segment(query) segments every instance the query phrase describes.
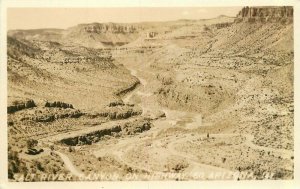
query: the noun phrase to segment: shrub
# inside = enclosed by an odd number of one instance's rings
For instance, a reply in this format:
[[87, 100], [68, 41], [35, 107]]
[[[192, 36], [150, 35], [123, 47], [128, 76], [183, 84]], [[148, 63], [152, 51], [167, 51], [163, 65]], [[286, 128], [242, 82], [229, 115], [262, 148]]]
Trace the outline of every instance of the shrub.
[[26, 166], [24, 162], [23, 162], [19, 159], [18, 154], [16, 151], [12, 151], [9, 147], [8, 154], [8, 178], [10, 179], [14, 179], [14, 174], [16, 173], [20, 173], [27, 174], [28, 171]]
[[35, 164], [38, 170], [44, 172], [45, 169], [44, 168], [41, 163], [42, 162], [36, 161]]
[[36, 145], [37, 147], [38, 141], [34, 139], [30, 139], [26, 141], [27, 145], [27, 148], [30, 149], [34, 148]]

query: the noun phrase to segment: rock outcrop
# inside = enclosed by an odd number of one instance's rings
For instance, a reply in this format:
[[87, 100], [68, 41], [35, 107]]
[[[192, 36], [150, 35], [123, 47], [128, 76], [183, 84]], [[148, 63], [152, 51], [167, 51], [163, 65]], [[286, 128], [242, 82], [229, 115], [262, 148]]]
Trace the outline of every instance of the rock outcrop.
[[17, 111], [29, 108], [36, 107], [36, 105], [34, 101], [32, 100], [27, 100], [29, 101], [19, 102], [15, 102], [14, 104], [7, 107], [7, 113], [13, 113]]
[[149, 38], [153, 38], [157, 36], [158, 34], [158, 32], [147, 32], [146, 37]]
[[121, 100], [110, 102], [108, 105], [108, 107], [123, 106], [125, 105], [123, 101], [120, 99]]
[[121, 127], [118, 125], [114, 126], [110, 128], [107, 128], [89, 133], [84, 135], [78, 136], [72, 138], [68, 138], [61, 140], [61, 142], [67, 145], [73, 146], [80, 145], [89, 145], [91, 144], [99, 141], [101, 137], [102, 137], [106, 135], [112, 135], [112, 133], [117, 133], [121, 131]]
[[53, 114], [38, 116], [33, 118], [32, 120], [36, 121], [37, 122], [50, 122], [54, 121], [58, 119], [69, 118], [78, 118], [84, 114], [78, 110], [75, 110], [75, 111], [64, 113]]
[[107, 33], [105, 32], [114, 33], [132, 33], [136, 32], [137, 28], [132, 25], [117, 24], [113, 23], [93, 23], [91, 24], [87, 24], [81, 25], [79, 26], [83, 26], [83, 28], [86, 32], [91, 33]]
[[219, 29], [231, 26], [232, 24], [233, 23], [226, 22], [224, 23], [218, 23], [211, 26], [213, 26], [217, 28], [218, 29]]
[[64, 40], [66, 43], [79, 44], [82, 46], [101, 49], [105, 47], [112, 47], [121, 46], [129, 43], [135, 40], [139, 37], [139, 32], [141, 31], [141, 27], [136, 25], [129, 24], [111, 23], [91, 23], [87, 24], [80, 24], [76, 26], [67, 29], [64, 36]]
[[148, 130], [151, 128], [151, 123], [147, 120], [137, 120], [139, 121], [132, 122], [128, 122], [122, 126], [122, 133], [128, 135], [132, 135], [136, 133], [140, 133]]
[[293, 19], [293, 7], [289, 6], [282, 6], [278, 7], [274, 6], [266, 6], [262, 7], [245, 7], [238, 13], [237, 18], [235, 21], [236, 22], [246, 21], [251, 22], [257, 21], [268, 22], [280, 22], [292, 21]]
[[61, 143], [71, 146], [82, 145], [89, 145], [96, 142], [100, 141], [103, 137], [107, 136], [126, 135], [132, 135], [136, 133], [140, 133], [149, 130], [151, 127], [151, 123], [147, 120], [136, 120], [132, 122], [128, 122], [122, 125], [115, 125], [109, 128], [104, 128], [99, 130], [73, 137], [67, 138], [60, 140]]
[[69, 108], [73, 109], [74, 108], [72, 104], [70, 104], [58, 101], [53, 101], [55, 102], [46, 102], [45, 107], [52, 107], [65, 108]]
[[62, 110], [57, 109], [40, 107], [37, 107], [34, 111], [28, 112], [23, 112], [23, 113], [19, 115], [19, 121], [24, 121], [43, 122], [52, 122], [59, 119], [70, 118], [78, 118], [85, 114], [80, 111], [81, 110], [69, 109], [60, 109]]
[[120, 106], [115, 106], [105, 107], [102, 112], [99, 113], [98, 116], [103, 117], [109, 118], [109, 119], [113, 120], [126, 119], [130, 117], [140, 115], [142, 114], [142, 110], [140, 108], [128, 105], [118, 105]]
[[127, 93], [135, 89], [140, 83], [139, 79], [138, 81], [137, 79], [136, 81], [131, 84], [133, 85], [130, 85], [130, 86], [120, 90], [121, 91], [116, 92], [116, 95], [119, 96], [125, 95]]

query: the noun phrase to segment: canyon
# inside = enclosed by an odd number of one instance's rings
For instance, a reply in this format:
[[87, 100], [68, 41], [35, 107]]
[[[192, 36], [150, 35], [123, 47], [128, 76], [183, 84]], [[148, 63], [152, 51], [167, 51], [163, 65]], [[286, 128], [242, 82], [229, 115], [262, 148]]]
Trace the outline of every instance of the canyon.
[[[9, 177], [10, 181], [16, 181], [16, 175], [23, 173], [72, 173], [72, 181], [89, 180], [89, 175], [102, 173], [119, 175], [118, 180], [126, 180], [128, 174], [138, 175], [131, 180], [231, 180], [294, 179], [294, 54], [293, 7], [244, 7], [234, 18], [222, 15], [216, 18], [197, 20], [181, 20], [164, 22], [118, 23], [94, 23], [82, 24], [66, 29], [11, 30], [7, 32], [8, 44], [7, 48], [8, 96], [7, 115], [8, 113]], [[36, 148], [45, 150], [36, 156], [26, 154], [29, 138], [38, 141]], [[222, 173], [226, 178], [212, 177], [212, 173]], [[90, 179], [93, 180], [114, 180], [110, 177]], [[44, 162], [50, 162], [51, 167]]]

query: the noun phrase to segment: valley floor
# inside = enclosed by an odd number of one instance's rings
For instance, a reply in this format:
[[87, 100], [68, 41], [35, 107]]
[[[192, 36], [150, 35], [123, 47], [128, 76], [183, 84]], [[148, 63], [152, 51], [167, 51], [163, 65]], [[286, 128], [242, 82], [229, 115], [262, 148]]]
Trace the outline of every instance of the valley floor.
[[[79, 145], [72, 148], [58, 142], [65, 138], [69, 138], [74, 135], [78, 136], [92, 132], [85, 129], [71, 131], [52, 136], [47, 135], [39, 139], [39, 146], [44, 149], [44, 156], [32, 156], [24, 154], [20, 157], [26, 160], [38, 159], [43, 157], [56, 155], [63, 162], [65, 170], [70, 172], [75, 180], [89, 180], [93, 174], [92, 180], [114, 180], [113, 175], [119, 180], [226, 180], [253, 179], [266, 179], [291, 178], [293, 174], [293, 150], [280, 149], [254, 144], [254, 136], [250, 134], [232, 132], [233, 126], [228, 126], [225, 130], [213, 123], [207, 122], [200, 113], [177, 110], [173, 110], [161, 105], [154, 94], [156, 82], [155, 76], [146, 65], [130, 64], [126, 65], [126, 61], [123, 61], [133, 76], [137, 77], [141, 84], [135, 89], [124, 96], [123, 101], [128, 104], [134, 104], [142, 109], [142, 116], [155, 118], [150, 129], [138, 134], [117, 136], [107, 135], [98, 142], [87, 145]], [[96, 130], [104, 127], [100, 123], [100, 126], [93, 126], [87, 129]], [[106, 126], [110, 127], [120, 120], [107, 122]], [[55, 145], [55, 149], [50, 149], [50, 145]]]

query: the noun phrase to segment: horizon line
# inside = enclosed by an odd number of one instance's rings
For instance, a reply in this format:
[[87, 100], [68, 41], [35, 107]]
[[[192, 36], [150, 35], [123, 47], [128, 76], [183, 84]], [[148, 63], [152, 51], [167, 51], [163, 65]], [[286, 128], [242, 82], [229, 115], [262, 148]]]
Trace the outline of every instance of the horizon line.
[[48, 30], [67, 30], [67, 29], [81, 25], [94, 24], [134, 24], [151, 23], [163, 23], [170, 22], [185, 21], [183, 20], [190, 21], [195, 21], [208, 20], [215, 19], [220, 17], [235, 18], [237, 17], [235, 17], [222, 14], [216, 17], [209, 18], [197, 19], [187, 19], [185, 18], [173, 20], [157, 21], [152, 21], [150, 20], [138, 22], [111, 22], [113, 21], [105, 22], [91, 22], [81, 23], [64, 28], [62, 28], [56, 27], [58, 28], [52, 27], [48, 27], [50, 28], [45, 27], [39, 28], [21, 29], [15, 28], [17, 29], [7, 29], [7, 31], [22, 30]]

